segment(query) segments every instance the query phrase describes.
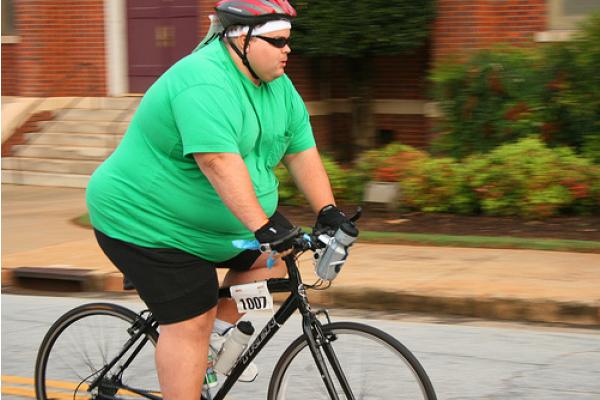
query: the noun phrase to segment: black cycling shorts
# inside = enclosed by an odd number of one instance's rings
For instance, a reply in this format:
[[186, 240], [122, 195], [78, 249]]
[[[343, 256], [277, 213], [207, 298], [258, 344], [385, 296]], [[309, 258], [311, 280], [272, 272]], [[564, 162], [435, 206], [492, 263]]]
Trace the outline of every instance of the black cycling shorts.
[[[134, 286], [159, 323], [166, 324], [184, 321], [204, 313], [218, 304], [218, 280], [216, 268], [228, 268], [240, 271], [248, 271], [260, 255], [259, 250], [245, 250], [229, 260], [217, 263], [209, 261], [175, 248], [148, 248], [112, 238], [95, 229], [96, 238], [103, 251], [112, 262]], [[292, 226], [283, 215], [277, 212], [270, 218], [285, 226]]]

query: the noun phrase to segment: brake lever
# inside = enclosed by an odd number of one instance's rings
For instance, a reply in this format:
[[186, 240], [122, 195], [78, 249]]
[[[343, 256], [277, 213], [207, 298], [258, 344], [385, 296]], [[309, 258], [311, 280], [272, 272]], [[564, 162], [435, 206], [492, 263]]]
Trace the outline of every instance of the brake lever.
[[302, 229], [299, 227], [295, 227], [295, 228], [291, 230], [289, 234], [282, 238], [274, 242], [270, 243], [261, 243], [259, 247], [259, 249], [262, 253], [267, 252], [276, 251], [272, 248], [278, 245], [294, 238], [298, 236], [302, 233]]

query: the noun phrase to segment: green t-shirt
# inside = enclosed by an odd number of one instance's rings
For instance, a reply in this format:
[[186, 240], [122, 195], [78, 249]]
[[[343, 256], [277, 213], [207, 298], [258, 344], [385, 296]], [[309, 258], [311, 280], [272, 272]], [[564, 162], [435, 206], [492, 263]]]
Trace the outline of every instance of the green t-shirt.
[[115, 151], [93, 174], [87, 188], [87, 202], [92, 225], [110, 237], [152, 248], [177, 248], [215, 262], [227, 260], [240, 252], [231, 245], [232, 240], [254, 238], [224, 204], [194, 160], [193, 152], [224, 152], [240, 154], [248, 169], [258, 199], [267, 216], [273, 215], [278, 203], [278, 182], [273, 171], [284, 155], [300, 152], [315, 146], [306, 106], [286, 75], [269, 83], [256, 86], [237, 69], [223, 43], [217, 40], [200, 50], [182, 59], [157, 80], [143, 98], [122, 141]]

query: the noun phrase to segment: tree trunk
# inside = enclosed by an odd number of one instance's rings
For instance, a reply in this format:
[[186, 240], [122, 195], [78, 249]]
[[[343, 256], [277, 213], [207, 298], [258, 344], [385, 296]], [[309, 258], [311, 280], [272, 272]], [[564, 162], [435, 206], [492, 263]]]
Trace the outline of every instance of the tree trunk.
[[348, 62], [351, 80], [350, 84], [351, 90], [352, 129], [353, 155], [355, 157], [363, 151], [375, 146], [375, 120], [373, 110], [373, 90], [372, 85], [373, 63], [371, 57], [365, 57], [357, 59], [349, 59]]
[[[372, 88], [372, 74], [373, 66], [370, 58], [365, 57], [358, 59], [346, 59], [346, 69], [349, 74], [350, 82], [348, 82], [349, 87], [350, 119], [350, 132], [343, 136], [338, 132], [334, 132], [334, 141], [332, 149], [341, 161], [353, 161], [362, 151], [375, 147], [375, 121], [373, 111]], [[332, 81], [335, 74], [340, 72], [334, 59], [325, 57], [313, 59], [312, 67], [319, 83], [319, 99], [325, 101], [331, 101], [333, 97], [332, 88]], [[340, 139], [345, 141], [339, 144]]]

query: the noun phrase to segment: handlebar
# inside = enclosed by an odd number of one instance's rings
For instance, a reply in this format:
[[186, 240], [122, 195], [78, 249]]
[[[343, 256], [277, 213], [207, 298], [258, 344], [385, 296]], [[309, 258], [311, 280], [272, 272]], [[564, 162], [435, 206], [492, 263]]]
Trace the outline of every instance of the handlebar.
[[[287, 241], [292, 240], [292, 247], [294, 255], [308, 250], [315, 251], [326, 247], [326, 244], [319, 240], [319, 236], [325, 234], [332, 237], [335, 232], [329, 232], [313, 230], [311, 234], [305, 232], [299, 227], [295, 227], [290, 233], [290, 234], [274, 243], [268, 244], [261, 244], [260, 250], [264, 252], [269, 251], [271, 247], [278, 245]], [[362, 216], [362, 207], [358, 207], [356, 213], [350, 218], [349, 218], [351, 226], [341, 229], [347, 230], [345, 229], [355, 232], [355, 237], [358, 233], [355, 226], [355, 222]]]
[[[300, 227], [296, 227], [287, 235], [276, 242], [270, 243], [259, 243], [255, 241], [234, 241], [233, 244], [236, 247], [246, 249], [257, 249], [263, 252], [271, 252], [273, 247], [277, 246], [284, 242], [291, 241], [292, 254], [297, 254], [308, 250], [315, 251], [323, 248], [327, 245], [319, 240], [319, 236], [325, 234], [329, 236], [333, 236], [334, 232], [329, 232], [313, 230], [311, 234], [304, 232]], [[362, 215], [362, 207], [358, 207], [356, 212], [349, 220], [354, 230], [355, 228], [355, 223]]]
[[348, 222], [342, 224], [337, 231], [319, 231], [314, 228], [311, 234], [305, 232], [299, 227], [295, 227], [284, 237], [272, 243], [260, 243], [256, 240], [237, 240], [233, 242], [233, 246], [243, 249], [259, 250], [264, 253], [272, 253], [267, 261], [267, 267], [271, 268], [275, 263], [272, 248], [280, 248], [291, 249], [291, 252], [283, 257], [286, 263], [291, 262], [299, 254], [309, 250], [314, 251], [316, 273], [321, 279], [329, 281], [335, 279], [346, 259], [349, 247], [353, 244], [359, 234], [355, 224], [362, 214], [362, 210], [359, 206], [355, 215], [350, 218]]

